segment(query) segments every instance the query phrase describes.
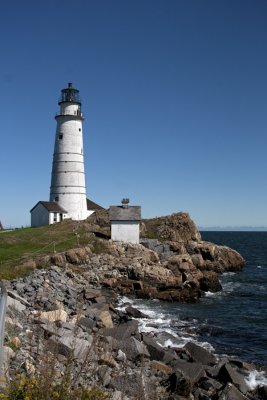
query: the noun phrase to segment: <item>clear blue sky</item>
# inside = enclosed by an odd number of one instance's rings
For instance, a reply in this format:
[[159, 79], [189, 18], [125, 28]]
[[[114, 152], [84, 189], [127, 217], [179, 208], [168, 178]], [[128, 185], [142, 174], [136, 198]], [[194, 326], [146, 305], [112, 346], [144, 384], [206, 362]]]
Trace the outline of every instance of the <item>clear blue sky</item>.
[[56, 123], [54, 119], [60, 90], [70, 82], [80, 90], [84, 115], [84, 146], [88, 197], [105, 207], [119, 203], [122, 197], [129, 197], [132, 204], [142, 205], [143, 217], [159, 216], [179, 211], [187, 211], [199, 226], [267, 225], [267, 0], [71, 0], [10, 0], [2, 2], [0, 16], [1, 53], [0, 73], [2, 92], [0, 97], [1, 131], [0, 180], [1, 184], [0, 219], [5, 227], [27, 225], [31, 222], [29, 211], [39, 200], [48, 200]]

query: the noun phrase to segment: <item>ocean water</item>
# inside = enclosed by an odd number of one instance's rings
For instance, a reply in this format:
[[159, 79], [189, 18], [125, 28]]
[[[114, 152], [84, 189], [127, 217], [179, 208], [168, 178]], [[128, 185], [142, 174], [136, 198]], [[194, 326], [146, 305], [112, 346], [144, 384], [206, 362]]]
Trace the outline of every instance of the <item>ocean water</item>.
[[216, 354], [224, 354], [238, 357], [245, 361], [254, 363], [259, 366], [267, 367], [267, 232], [201, 232], [203, 240], [231, 247], [241, 253], [246, 262], [244, 269], [240, 272], [222, 274], [220, 278], [223, 290], [217, 294], [208, 293], [196, 304], [170, 303], [152, 300], [131, 300], [134, 305], [150, 316], [150, 319], [144, 319], [140, 321], [140, 331], [156, 331], [161, 345], [178, 346], [182, 347], [187, 341], [194, 341], [209, 349], [213, 349]]

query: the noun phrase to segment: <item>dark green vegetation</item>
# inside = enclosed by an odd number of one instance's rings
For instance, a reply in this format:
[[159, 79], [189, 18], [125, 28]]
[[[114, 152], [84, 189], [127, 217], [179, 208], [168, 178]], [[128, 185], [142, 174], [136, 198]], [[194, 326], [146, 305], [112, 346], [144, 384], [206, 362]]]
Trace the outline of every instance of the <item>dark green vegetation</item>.
[[[66, 221], [56, 224], [42, 227], [19, 229], [7, 232], [0, 233], [0, 279], [10, 279], [24, 274], [32, 269], [29, 263], [25, 260], [37, 258], [36, 257], [57, 252], [62, 252], [80, 245], [84, 246], [91, 243], [93, 246], [96, 240], [92, 234], [88, 230], [86, 226], [77, 221], [66, 220]], [[23, 260], [25, 261], [23, 266]]]

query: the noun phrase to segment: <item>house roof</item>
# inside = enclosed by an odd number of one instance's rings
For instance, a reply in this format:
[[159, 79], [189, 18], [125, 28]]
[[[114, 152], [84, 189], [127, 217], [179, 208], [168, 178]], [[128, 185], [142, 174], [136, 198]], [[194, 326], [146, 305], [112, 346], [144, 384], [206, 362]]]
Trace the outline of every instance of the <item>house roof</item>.
[[89, 199], [85, 199], [87, 200], [87, 210], [97, 210], [104, 209], [103, 207], [95, 203]]
[[29, 211], [31, 212], [40, 204], [41, 204], [50, 212], [54, 212], [67, 213], [67, 211], [63, 208], [56, 202], [40, 201]]
[[141, 219], [141, 206], [130, 206], [126, 207], [120, 206], [110, 206], [109, 213], [109, 217], [110, 221], [140, 221]]

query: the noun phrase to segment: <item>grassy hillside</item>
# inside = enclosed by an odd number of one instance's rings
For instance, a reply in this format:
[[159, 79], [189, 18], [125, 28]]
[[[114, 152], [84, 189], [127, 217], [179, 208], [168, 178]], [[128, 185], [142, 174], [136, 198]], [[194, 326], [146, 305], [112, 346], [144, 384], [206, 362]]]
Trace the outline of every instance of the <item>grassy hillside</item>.
[[77, 221], [66, 220], [66, 221], [57, 224], [36, 228], [31, 228], [19, 229], [12, 231], [2, 231], [0, 234], [0, 279], [11, 278], [26, 272], [26, 269], [19, 271], [17, 266], [22, 261], [20, 260], [29, 258], [33, 259], [38, 256], [55, 252], [53, 251], [60, 252], [75, 247], [78, 245], [84, 245], [88, 244], [90, 240], [90, 236], [85, 226]]

